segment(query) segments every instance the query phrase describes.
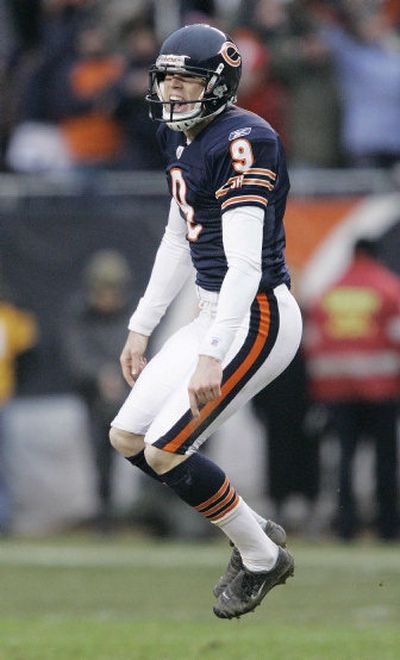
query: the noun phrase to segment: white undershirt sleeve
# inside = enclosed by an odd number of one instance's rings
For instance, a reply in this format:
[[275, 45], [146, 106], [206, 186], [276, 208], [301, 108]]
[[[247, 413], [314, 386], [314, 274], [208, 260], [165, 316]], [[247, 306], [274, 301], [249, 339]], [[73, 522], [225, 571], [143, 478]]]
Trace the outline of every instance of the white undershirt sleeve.
[[144, 335], [149, 336], [160, 321], [162, 317], [187, 280], [193, 269], [190, 253], [190, 249], [186, 239], [186, 226], [180, 215], [179, 208], [176, 202], [172, 198], [166, 229], [157, 252], [152, 271], [146, 290], [129, 322], [128, 329]]
[[222, 361], [232, 343], [236, 333], [251, 305], [257, 293], [262, 273], [261, 263], [263, 238], [264, 210], [258, 207], [248, 206], [230, 210], [223, 214], [223, 243], [228, 265], [228, 269], [221, 288], [218, 303], [216, 318], [201, 344], [199, 354], [210, 356]]

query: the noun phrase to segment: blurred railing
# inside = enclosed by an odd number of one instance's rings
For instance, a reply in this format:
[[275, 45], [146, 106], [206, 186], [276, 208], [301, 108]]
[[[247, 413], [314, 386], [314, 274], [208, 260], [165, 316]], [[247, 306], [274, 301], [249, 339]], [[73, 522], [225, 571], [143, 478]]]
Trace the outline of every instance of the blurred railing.
[[[62, 172], [39, 174], [16, 174], [6, 173], [0, 174], [0, 198], [12, 198], [46, 196], [76, 196], [94, 194], [103, 196], [138, 195], [163, 196], [167, 194], [166, 178], [163, 172], [153, 171], [91, 171], [86, 173]], [[291, 186], [291, 194], [297, 196], [377, 194], [393, 191], [400, 188], [400, 170], [389, 171], [376, 168], [344, 169], [324, 169], [294, 168], [290, 170]]]

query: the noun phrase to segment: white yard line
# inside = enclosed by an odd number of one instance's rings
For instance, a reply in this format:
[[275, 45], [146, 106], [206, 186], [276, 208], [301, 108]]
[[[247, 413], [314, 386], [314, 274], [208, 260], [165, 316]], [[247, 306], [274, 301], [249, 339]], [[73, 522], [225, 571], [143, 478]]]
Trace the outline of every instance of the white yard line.
[[8, 545], [0, 549], [0, 565], [22, 565], [72, 567], [94, 567], [98, 566], [121, 567], [175, 567], [192, 565], [210, 567], [217, 566], [229, 557], [229, 551], [221, 548], [198, 549], [188, 546], [188, 548], [176, 547], [122, 548], [87, 547], [68, 545], [64, 546], [36, 545]]
[[[64, 567], [144, 567], [168, 567], [175, 568], [184, 566], [203, 567], [223, 567], [229, 556], [229, 548], [222, 545], [198, 545], [193, 544], [183, 545], [165, 544], [144, 546], [132, 545], [132, 547], [111, 545], [88, 546], [70, 543], [64, 545], [38, 544], [24, 541], [23, 543], [13, 542], [0, 545], [0, 566], [13, 565], [49, 566]], [[293, 549], [297, 568], [306, 571], [316, 568], [329, 572], [336, 569], [377, 574], [388, 571], [400, 574], [400, 555], [398, 547], [384, 548], [380, 546], [369, 548], [322, 547]]]

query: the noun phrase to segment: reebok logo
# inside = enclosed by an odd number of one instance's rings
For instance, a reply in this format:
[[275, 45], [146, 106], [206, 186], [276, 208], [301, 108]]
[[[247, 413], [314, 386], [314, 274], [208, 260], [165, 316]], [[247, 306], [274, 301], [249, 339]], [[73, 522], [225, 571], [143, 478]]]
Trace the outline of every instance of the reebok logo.
[[228, 137], [229, 141], [232, 141], [240, 137], [244, 136], [249, 135], [252, 129], [251, 127], [245, 127], [231, 132]]

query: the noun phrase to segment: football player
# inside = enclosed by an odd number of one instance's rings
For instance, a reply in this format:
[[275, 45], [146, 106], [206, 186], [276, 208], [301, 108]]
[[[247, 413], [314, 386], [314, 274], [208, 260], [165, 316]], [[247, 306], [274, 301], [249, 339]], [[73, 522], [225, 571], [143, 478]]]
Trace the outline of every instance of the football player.
[[[241, 72], [241, 54], [229, 36], [216, 28], [202, 24], [180, 28], [166, 39], [155, 64], [150, 68], [150, 89], [147, 97], [151, 117], [159, 123], [158, 137], [167, 165], [166, 171], [172, 200], [165, 233], [157, 253], [148, 286], [130, 320], [128, 337], [121, 355], [122, 372], [133, 389], [111, 425], [111, 443], [131, 463], [163, 483], [225, 533], [234, 547], [226, 572], [213, 589], [217, 600], [213, 610], [219, 618], [238, 617], [256, 607], [272, 587], [285, 582], [294, 570], [294, 560], [285, 547], [285, 532], [279, 525], [256, 514], [242, 499], [222, 469], [198, 451], [202, 443], [229, 417], [284, 370], [297, 351], [301, 335], [301, 313], [289, 289], [290, 280], [284, 257], [285, 236], [282, 222], [289, 186], [284, 154], [278, 135], [265, 120], [234, 105]], [[145, 355], [150, 335], [195, 267], [199, 312], [195, 320], [177, 331], [147, 365]]]

